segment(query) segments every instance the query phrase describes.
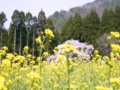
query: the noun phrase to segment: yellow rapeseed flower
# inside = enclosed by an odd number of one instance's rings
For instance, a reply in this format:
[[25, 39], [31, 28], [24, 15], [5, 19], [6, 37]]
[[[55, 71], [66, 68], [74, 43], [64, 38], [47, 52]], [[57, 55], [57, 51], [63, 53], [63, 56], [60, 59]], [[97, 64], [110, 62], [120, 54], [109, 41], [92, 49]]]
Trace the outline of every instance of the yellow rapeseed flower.
[[6, 51], [2, 50], [0, 50], [0, 56], [2, 56], [6, 55]]
[[41, 42], [41, 37], [39, 36], [35, 39], [36, 43], [41, 43], [42, 41]]
[[4, 84], [5, 80], [5, 78], [4, 77], [0, 75], [0, 84]]
[[101, 86], [97, 86], [96, 89], [97, 90], [114, 90], [111, 88], [109, 88]]
[[120, 78], [110, 78], [110, 83], [114, 85], [120, 85]]
[[118, 32], [111, 32], [111, 35], [116, 38], [119, 38], [120, 37], [120, 33]]
[[49, 29], [45, 29], [45, 34], [49, 36], [51, 37], [49, 38], [54, 38], [54, 36], [53, 32]]
[[14, 55], [11, 53], [7, 53], [6, 58], [6, 59], [10, 60], [10, 61], [14, 59]]
[[9, 60], [5, 59], [6, 60], [2, 60], [2, 66], [7, 68], [11, 66], [11, 62]]
[[71, 52], [71, 51], [76, 52], [77, 52], [77, 50], [73, 45], [69, 44], [64, 44], [62, 47], [62, 53]]
[[4, 47], [3, 45], [2, 50], [7, 51], [8, 49], [5, 45]]
[[24, 52], [28, 52], [29, 48], [30, 47], [26, 46], [23, 48]]
[[48, 57], [49, 55], [49, 53], [48, 52], [44, 52], [43, 55], [44, 57]]
[[41, 78], [39, 74], [40, 73], [38, 73], [31, 71], [31, 72], [27, 74], [27, 77], [30, 79], [35, 79], [33, 80], [37, 79], [40, 80]]
[[7, 90], [7, 89], [4, 84], [5, 80], [5, 78], [4, 77], [0, 75], [0, 90]]

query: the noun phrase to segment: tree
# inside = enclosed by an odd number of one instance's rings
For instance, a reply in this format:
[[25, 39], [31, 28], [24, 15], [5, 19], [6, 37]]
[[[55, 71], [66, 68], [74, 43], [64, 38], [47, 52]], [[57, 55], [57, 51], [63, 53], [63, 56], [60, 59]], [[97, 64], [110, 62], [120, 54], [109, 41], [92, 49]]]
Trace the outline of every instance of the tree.
[[31, 23], [32, 29], [32, 54], [34, 57], [35, 45], [35, 38], [37, 37], [38, 33], [37, 32], [38, 22], [37, 17], [34, 16], [32, 19]]
[[115, 30], [113, 28], [115, 27], [111, 24], [113, 24], [114, 13], [112, 9], [112, 8], [109, 10], [105, 8], [102, 16], [101, 21], [99, 33], [99, 36], [103, 35], [105, 33], [110, 33], [108, 32]]
[[16, 52], [16, 33], [18, 29], [18, 25], [20, 24], [19, 11], [17, 10], [15, 10], [11, 18], [12, 18], [12, 22], [14, 27], [14, 55]]
[[22, 49], [23, 46], [24, 48], [26, 39], [25, 33], [26, 35], [25, 26], [25, 15], [23, 11], [22, 11], [19, 13], [20, 23], [18, 27], [19, 33], [17, 32], [19, 36], [19, 55], [21, 55]]
[[96, 40], [97, 45], [97, 49], [98, 49], [101, 55], [105, 55], [109, 56], [111, 51], [110, 44], [113, 40], [113, 39], [108, 40], [107, 37], [111, 34], [104, 33], [103, 35]]
[[73, 21], [73, 17], [71, 15], [69, 18], [64, 24], [61, 29], [59, 41], [59, 43], [62, 43], [68, 39], [70, 39], [70, 37], [68, 37], [68, 33], [70, 32], [67, 31], [69, 27], [72, 23]]
[[47, 29], [48, 28], [53, 31], [55, 30], [53, 22], [51, 18], [50, 17], [46, 19], [45, 29], [46, 28]]
[[114, 21], [113, 25], [117, 31], [120, 31], [120, 6], [118, 4], [115, 8], [114, 18], [113, 23]]
[[91, 9], [90, 13], [83, 19], [82, 32], [81, 40], [82, 42], [86, 42], [90, 44], [95, 45], [96, 38], [98, 37], [97, 33], [100, 27], [100, 19], [98, 15], [95, 10], [96, 9]]
[[73, 19], [73, 23], [72, 21], [70, 25], [68, 28], [68, 37], [71, 37], [68, 39], [71, 39], [80, 40], [81, 34], [82, 20], [82, 18], [80, 14], [78, 13], [76, 13]]
[[4, 29], [2, 31], [2, 46], [7, 46], [8, 48], [8, 42], [7, 42], [9, 37], [8, 36], [8, 30]]
[[4, 12], [1, 12], [0, 15], [0, 50], [2, 46], [2, 29], [3, 31], [5, 21], [7, 21], [6, 16]]
[[41, 10], [38, 15], [38, 20], [40, 27], [39, 33], [41, 31], [43, 31], [45, 30], [46, 21], [46, 17], [44, 11]]
[[29, 11], [26, 15], [25, 20], [26, 27], [27, 35], [27, 41], [26, 39], [27, 43], [26, 41], [27, 46], [29, 46], [28, 44], [29, 42], [29, 38], [28, 40], [29, 36], [29, 32], [31, 28], [31, 27], [30, 23], [32, 19], [32, 15]]

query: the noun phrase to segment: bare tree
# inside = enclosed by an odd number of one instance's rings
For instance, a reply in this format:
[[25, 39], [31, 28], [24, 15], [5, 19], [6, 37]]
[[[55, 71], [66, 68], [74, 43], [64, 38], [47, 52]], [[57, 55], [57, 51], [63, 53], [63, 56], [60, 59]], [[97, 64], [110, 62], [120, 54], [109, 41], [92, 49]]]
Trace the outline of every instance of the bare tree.
[[97, 46], [97, 48], [102, 55], [107, 55], [108, 56], [109, 55], [111, 51], [111, 47], [110, 46], [111, 42], [113, 42], [113, 39], [107, 39], [107, 37], [111, 34], [104, 33], [103, 35], [96, 40]]

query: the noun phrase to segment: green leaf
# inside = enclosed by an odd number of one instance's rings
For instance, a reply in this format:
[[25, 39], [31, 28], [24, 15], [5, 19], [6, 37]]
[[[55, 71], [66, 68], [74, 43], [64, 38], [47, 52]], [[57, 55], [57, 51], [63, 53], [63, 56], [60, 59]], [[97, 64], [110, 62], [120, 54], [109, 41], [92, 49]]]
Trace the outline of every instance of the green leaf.
[[73, 72], [74, 70], [74, 66], [70, 67], [72, 68], [69, 68], [69, 73]]
[[67, 52], [66, 56], [67, 60], [66, 66], [67, 65], [68, 68], [70, 65], [69, 54]]
[[112, 68], [114, 66], [112, 65], [108, 62], [104, 63], [110, 67], [108, 68]]
[[70, 65], [70, 61], [68, 59], [66, 64], [68, 68]]

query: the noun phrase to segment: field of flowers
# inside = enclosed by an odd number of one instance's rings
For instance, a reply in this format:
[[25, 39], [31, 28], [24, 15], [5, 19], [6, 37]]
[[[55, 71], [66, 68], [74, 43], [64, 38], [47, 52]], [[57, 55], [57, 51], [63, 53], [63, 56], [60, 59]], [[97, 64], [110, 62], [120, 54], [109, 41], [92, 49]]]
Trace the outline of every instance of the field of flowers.
[[[120, 50], [120, 46], [116, 44], [111, 44], [112, 51], [109, 57], [107, 56], [100, 56], [98, 51], [96, 49], [94, 52], [90, 60], [82, 59], [78, 61], [75, 57], [73, 60], [69, 60], [67, 52], [64, 49], [64, 55], [59, 58], [56, 62], [52, 62], [49, 64], [45, 61], [41, 61], [43, 57], [49, 56], [47, 52], [41, 53], [42, 49], [44, 46], [44, 40], [46, 40], [46, 38], [52, 39], [54, 36], [52, 32], [48, 29], [44, 32], [46, 36], [37, 38], [36, 41], [42, 48], [40, 48], [40, 57], [35, 57], [33, 56], [27, 52], [29, 48], [26, 46], [23, 51], [24, 52], [23, 56], [17, 55], [18, 54], [7, 53], [8, 48], [4, 46], [0, 51], [0, 90], [120, 90], [120, 63], [119, 58], [118, 60]], [[114, 37], [118, 39], [120, 37], [120, 33], [116, 32], [111, 32], [111, 36], [107, 38], [109, 38]]]

